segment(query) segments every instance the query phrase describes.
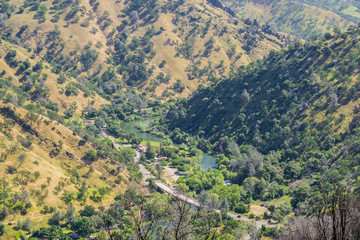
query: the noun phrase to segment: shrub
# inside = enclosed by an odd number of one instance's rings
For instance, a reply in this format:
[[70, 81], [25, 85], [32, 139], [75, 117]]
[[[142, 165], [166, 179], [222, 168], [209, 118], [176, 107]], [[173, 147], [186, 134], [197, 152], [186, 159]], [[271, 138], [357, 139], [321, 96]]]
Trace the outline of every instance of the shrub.
[[182, 93], [185, 88], [185, 85], [181, 82], [182, 81], [178, 79], [174, 85], [173, 86], [174, 91], [179, 92], [177, 93]]
[[5, 225], [1, 223], [0, 224], [0, 236], [4, 235], [5, 233]]
[[94, 50], [89, 49], [82, 51], [82, 53], [80, 59], [80, 60], [83, 65], [83, 70], [85, 71], [91, 68], [92, 65], [94, 64], [98, 57], [98, 53]]
[[85, 217], [90, 217], [97, 214], [97, 213], [94, 207], [92, 206], [88, 206], [88, 205], [84, 207], [84, 210], [80, 210], [79, 212], [80, 216]]
[[247, 205], [243, 204], [240, 204], [234, 208], [234, 211], [237, 213], [248, 213], [249, 211], [249, 207]]
[[4, 206], [0, 212], [0, 219], [1, 221], [5, 219], [9, 214], [9, 212], [8, 208]]
[[59, 79], [58, 77], [57, 81], [59, 84], [63, 84], [66, 80], [66, 76], [62, 73], [61, 75], [60, 73]]
[[64, 111], [65, 118], [67, 118], [68, 119], [73, 117], [74, 113], [71, 109], [68, 109]]
[[163, 68], [165, 66], [166, 62], [166, 60], [162, 60], [162, 61], [159, 66], [159, 68]]
[[84, 160], [92, 162], [96, 160], [97, 158], [97, 152], [94, 150], [88, 150], [83, 158], [83, 160]]

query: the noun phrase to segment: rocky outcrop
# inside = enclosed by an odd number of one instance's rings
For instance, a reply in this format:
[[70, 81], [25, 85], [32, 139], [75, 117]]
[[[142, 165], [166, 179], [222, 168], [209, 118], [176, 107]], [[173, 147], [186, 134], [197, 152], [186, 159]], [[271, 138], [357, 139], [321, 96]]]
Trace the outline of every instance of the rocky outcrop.
[[232, 9], [228, 7], [219, 0], [208, 0], [209, 3], [218, 8], [220, 8], [231, 15], [231, 16], [235, 17], [235, 13]]

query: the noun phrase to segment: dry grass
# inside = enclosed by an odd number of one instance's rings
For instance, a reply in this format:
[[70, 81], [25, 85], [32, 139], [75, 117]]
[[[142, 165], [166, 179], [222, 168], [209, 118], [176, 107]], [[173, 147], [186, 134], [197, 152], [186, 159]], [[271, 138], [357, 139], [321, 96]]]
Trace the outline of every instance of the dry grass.
[[166, 181], [171, 183], [174, 184], [175, 184], [178, 179], [181, 176], [175, 175], [175, 172], [177, 172], [177, 169], [176, 168], [172, 168], [168, 166], [164, 167], [164, 170], [163, 177]]
[[[19, 16], [13, 15], [16, 16], [9, 19], [9, 25], [16, 29], [24, 25], [28, 25], [29, 27], [25, 32], [26, 38], [26, 42], [30, 47], [35, 48], [38, 41], [46, 38], [47, 33], [53, 30], [56, 25], [61, 29], [61, 37], [66, 41], [66, 47], [63, 51], [67, 54], [77, 48], [81, 49], [91, 41], [94, 45], [97, 41], [106, 42], [106, 38], [104, 34], [96, 23], [97, 19], [91, 20], [89, 27], [81, 27], [80, 24], [89, 16], [86, 14], [81, 17], [77, 24], [70, 24], [68, 27], [64, 18], [71, 8], [70, 6], [61, 16], [60, 20], [56, 23], [50, 21], [53, 16], [54, 11], [49, 10], [46, 17], [46, 21], [40, 24], [37, 19], [33, 19], [35, 12], [27, 10]], [[107, 55], [105, 54], [106, 46], [105, 46], [99, 50], [99, 63], [103, 63]], [[14, 0], [10, 2], [18, 7], [23, 5], [24, 0]], [[91, 9], [87, 1], [83, 0], [82, 3], [88, 12]], [[41, 3], [46, 5], [48, 9], [52, 7], [51, 1]], [[98, 31], [94, 34], [89, 32], [94, 27]], [[33, 34], [34, 30], [39, 26], [38, 34]]]
[[[222, 59], [225, 66], [229, 66], [235, 60], [229, 58], [226, 53], [232, 44], [236, 46], [236, 55], [242, 52], [243, 56], [235, 62], [235, 66], [245, 65], [252, 61], [263, 58], [272, 49], [280, 49], [282, 44], [280, 40], [266, 34], [264, 40], [258, 40], [257, 48], [249, 53], [243, 51], [244, 40], [238, 33], [238, 29], [249, 28], [243, 24], [242, 20], [239, 21], [239, 26], [232, 25], [233, 19], [221, 9], [214, 7], [206, 1], [202, 0], [197, 0], [193, 1], [187, 1], [179, 8], [184, 11], [191, 6], [195, 9], [188, 15], [181, 17], [181, 21], [185, 23], [181, 27], [185, 33], [174, 33], [175, 29], [179, 29], [180, 25], [173, 25], [172, 20], [176, 14], [159, 12], [159, 18], [154, 24], [156, 30], [163, 26], [166, 30], [161, 34], [153, 37], [154, 47], [157, 54], [151, 62], [156, 68], [152, 75], [142, 88], [145, 89], [149, 86], [151, 80], [155, 78], [162, 70], [164, 73], [171, 72], [172, 78], [168, 84], [162, 84], [156, 88], [155, 95], [160, 96], [167, 89], [171, 88], [174, 83], [179, 79], [186, 85], [186, 88], [181, 94], [173, 92], [176, 97], [187, 97], [190, 93], [196, 89], [201, 82], [207, 84], [206, 79], [200, 79], [188, 80], [186, 69], [194, 64], [198, 59], [202, 61], [201, 68], [207, 65], [209, 60], [215, 67]], [[23, 45], [27, 45], [34, 49], [39, 41], [46, 38], [46, 35], [57, 25], [61, 31], [61, 38], [66, 42], [66, 47], [63, 52], [67, 54], [75, 49], [81, 50], [88, 42], [92, 42], [93, 46], [98, 42], [102, 42], [102, 46], [96, 49], [99, 53], [99, 59], [88, 72], [81, 74], [85, 75], [93, 73], [100, 63], [104, 66], [102, 72], [106, 70], [109, 65], [105, 61], [110, 56], [107, 50], [114, 48], [111, 46], [107, 46], [107, 36], [114, 29], [127, 17], [123, 15], [124, 1], [101, 1], [97, 11], [93, 12], [88, 0], [81, 0], [80, 5], [86, 8], [86, 12], [83, 16], [79, 14], [79, 19], [78, 23], [68, 25], [63, 19], [70, 10], [70, 6], [62, 13], [59, 22], [55, 23], [51, 22], [50, 20], [55, 12], [49, 10], [46, 17], [48, 19], [43, 23], [38, 23], [38, 20], [32, 18], [35, 12], [30, 12], [27, 8], [20, 18], [15, 14], [9, 20], [9, 26], [14, 27], [14, 34], [22, 26], [26, 24], [30, 27], [24, 32], [22, 37]], [[205, 50], [204, 44], [208, 41], [211, 36], [215, 36], [215, 47], [220, 50], [212, 52], [209, 57], [198, 57], [193, 60], [190, 60], [179, 57], [175, 58], [176, 50], [176, 45], [171, 46], [169, 45], [164, 46], [164, 42], [168, 39], [177, 42], [178, 46], [185, 41], [185, 37], [193, 27], [189, 22], [189, 15], [200, 18], [196, 22], [203, 30], [205, 27], [205, 23], [211, 19], [213, 20], [209, 32], [205, 37], [201, 38], [199, 33], [194, 47], [196, 55], [199, 49]], [[101, 30], [100, 26], [97, 22], [107, 10], [113, 23], [105, 30]], [[134, 36], [143, 36], [146, 30], [150, 26], [139, 26], [137, 30], [131, 33], [128, 39], [130, 39]], [[56, 102], [60, 102], [65, 98], [56, 93], [61, 89], [52, 88], [52, 97]], [[89, 27], [81, 27], [80, 25], [85, 19], [89, 17], [89, 13], [93, 14], [95, 18], [89, 21]], [[23, 4], [24, 0], [12, 0], [11, 3], [19, 7]], [[223, 72], [216, 71], [217, 77], [228, 73], [229, 68], [225, 68]], [[163, 69], [157, 67], [163, 59], [168, 62]], [[224, 26], [228, 27], [228, 32], [220, 36], [219, 33]], [[42, 2], [50, 9], [52, 5], [51, 2]], [[164, 5], [167, 1], [159, 0], [157, 4]], [[98, 31], [94, 34], [89, 32], [92, 28]], [[33, 34], [36, 27], [39, 27], [37, 34]], [[87, 105], [87, 101], [80, 103]], [[69, 101], [73, 101], [70, 96]], [[148, 96], [152, 96], [151, 92]]]
[[[13, 184], [13, 180], [17, 174], [10, 175], [6, 170], [6, 166], [13, 166], [18, 168], [17, 171], [28, 171], [32, 173], [39, 172], [41, 176], [34, 182], [30, 182], [24, 186], [27, 191], [36, 190], [41, 190], [41, 185], [47, 185], [43, 192], [47, 190], [47, 195], [44, 201], [45, 205], [58, 207], [60, 209], [68, 208], [60, 198], [64, 190], [77, 192], [76, 184], [70, 182], [71, 177], [67, 171], [75, 169], [81, 177], [90, 170], [89, 166], [81, 160], [87, 150], [92, 149], [91, 145], [87, 143], [83, 146], [79, 146], [78, 142], [81, 140], [78, 136], [74, 136], [71, 131], [62, 125], [51, 121], [43, 116], [37, 122], [32, 124], [33, 130], [38, 133], [38, 137], [34, 137], [32, 148], [28, 149], [23, 147], [18, 143], [18, 148], [15, 153], [9, 155], [5, 162], [0, 163], [0, 176], [4, 177], [11, 185], [13, 191], [19, 191], [22, 186]], [[95, 203], [87, 198], [87, 204], [95, 206], [107, 205], [111, 203], [117, 194], [127, 188], [128, 173], [124, 170], [119, 173], [124, 179], [120, 185], [114, 184], [115, 177], [109, 174], [108, 170], [115, 167], [107, 160], [100, 160], [92, 164], [94, 169], [89, 178], [84, 178], [80, 177], [80, 181], [86, 181], [89, 195], [92, 191], [102, 187], [107, 187], [111, 189], [110, 193], [105, 197], [101, 203]], [[7, 152], [10, 146], [17, 141], [17, 136], [25, 137], [30, 135], [27, 131], [24, 132], [20, 126], [16, 125], [9, 131], [13, 139], [10, 139], [0, 132], [0, 153]], [[40, 211], [43, 206], [37, 206], [37, 197], [32, 196], [31, 200], [33, 207], [29, 213], [25, 216], [18, 216], [5, 220], [8, 221], [15, 221], [19, 219], [31, 218], [41, 216]], [[59, 143], [60, 139], [63, 143], [60, 153], [55, 157], [51, 158], [49, 154]], [[16, 159], [22, 152], [26, 152], [26, 160], [20, 167]], [[65, 182], [65, 187], [59, 193], [55, 194], [55, 189], [59, 182]], [[26, 115], [27, 111], [17, 107], [16, 112], [22, 116]], [[83, 207], [78, 202], [74, 202], [74, 206], [78, 209]], [[0, 122], [3, 123], [4, 118], [0, 115]], [[100, 179], [101, 176], [105, 177], [106, 181]], [[71, 153], [74, 157], [70, 157], [67, 153]], [[50, 184], [48, 184], [48, 178], [50, 178]], [[6, 106], [2, 103], [0, 107]]]
[[[75, 113], [80, 114], [87, 107], [89, 103], [93, 101], [95, 103], [91, 106], [97, 109], [100, 109], [101, 105], [109, 103], [107, 101], [99, 96], [95, 92], [94, 96], [84, 97], [81, 90], [78, 96], [67, 96], [63, 93], [65, 88], [67, 84], [61, 85], [57, 83], [58, 75], [53, 73], [50, 69], [50, 65], [44, 62], [44, 69], [41, 71], [49, 76], [45, 82], [50, 91], [50, 100], [58, 103], [60, 112], [62, 112], [68, 108], [71, 103], [76, 102], [78, 107]], [[36, 57], [33, 59], [30, 58], [31, 54], [23, 48], [17, 46], [7, 42], [3, 40], [3, 44], [0, 44], [0, 50], [4, 55], [11, 50], [16, 50], [17, 54], [16, 58], [20, 61], [29, 60], [32, 66], [41, 61], [40, 57]], [[19, 77], [14, 74], [18, 69], [11, 68], [7, 65], [3, 58], [0, 58], [0, 69], [4, 69], [7, 72], [4, 78], [8, 77], [12, 77], [13, 79], [12, 83], [15, 85], [20, 86]], [[70, 79], [70, 81], [77, 81], [74, 79]]]
[[266, 212], [268, 212], [268, 209], [259, 205], [251, 205], [250, 208], [250, 212], [248, 213], [252, 213], [256, 215], [257, 216], [261, 216]]
[[[205, 23], [212, 19], [210, 30], [203, 38], [199, 36], [203, 33], [198, 33], [194, 46], [194, 55], [197, 55], [199, 50], [204, 50], [206, 42], [213, 36], [215, 41], [214, 47], [219, 51], [212, 51], [209, 57], [198, 56], [191, 61], [180, 56], [175, 59], [176, 49], [180, 44], [185, 42], [185, 36], [190, 32], [193, 27], [190, 23], [181, 25], [181, 29], [183, 29], [185, 33], [174, 33], [175, 30], [179, 31], [179, 25], [174, 25], [171, 20], [176, 16], [172, 14], [160, 14], [160, 18], [154, 25], [156, 29], [161, 27], [165, 28], [165, 32], [153, 38], [157, 54], [152, 62], [157, 66], [162, 60], [166, 60], [167, 63], [163, 69], [156, 69], [154, 77], [161, 71], [165, 72], [170, 71], [172, 75], [172, 80], [167, 84], [162, 84], [156, 88], [155, 92], [158, 97], [162, 92], [172, 86], [178, 78], [188, 87], [180, 94], [176, 94], [176, 96], [186, 97], [197, 88], [202, 81], [201, 79], [188, 80], [186, 69], [191, 66], [196, 62], [201, 61], [200, 69], [208, 65], [208, 62], [211, 62], [213, 67], [223, 60], [225, 66], [229, 66], [234, 61], [235, 66], [246, 65], [252, 61], [263, 58], [271, 49], [280, 49], [281, 41], [267, 34], [264, 40], [259, 39], [259, 43], [255, 49], [248, 54], [242, 49], [244, 41], [237, 31], [242, 28], [247, 28], [240, 20], [239, 26], [235, 26], [232, 22], [231, 18], [220, 9], [211, 6], [203, 1], [186, 2], [180, 9], [185, 9], [192, 5], [196, 10], [194, 16], [199, 18], [196, 23], [199, 24], [201, 29], [205, 28]], [[242, 53], [242, 57], [236, 61], [228, 57], [226, 52], [229, 50], [231, 45], [236, 45], [236, 55]], [[222, 74], [227, 74], [230, 68], [226, 68], [221, 74], [216, 70], [217, 77], [221, 77]], [[178, 44], [170, 45], [164, 45], [164, 42], [168, 39]], [[219, 34], [223, 27], [227, 27], [228, 31], [224, 35]], [[133, 36], [138, 36], [142, 33], [136, 32]], [[187, 16], [180, 20], [186, 21]]]
[[[298, 15], [304, 14], [303, 20], [308, 22], [305, 24], [311, 24], [315, 23], [317, 28], [320, 29], [324, 32], [331, 31], [334, 23], [341, 29], [345, 29], [354, 24], [335, 13], [315, 6], [311, 6], [306, 4], [301, 4], [305, 7], [300, 12], [294, 12]], [[271, 5], [259, 4], [254, 4], [253, 2], [249, 2], [241, 9], [244, 13], [245, 17], [252, 15], [256, 16], [257, 19], [261, 19], [265, 22], [270, 22], [274, 17], [271, 12]], [[283, 0], [276, 4], [280, 6], [285, 6], [288, 1]], [[291, 13], [288, 14], [289, 18], [291, 18]]]

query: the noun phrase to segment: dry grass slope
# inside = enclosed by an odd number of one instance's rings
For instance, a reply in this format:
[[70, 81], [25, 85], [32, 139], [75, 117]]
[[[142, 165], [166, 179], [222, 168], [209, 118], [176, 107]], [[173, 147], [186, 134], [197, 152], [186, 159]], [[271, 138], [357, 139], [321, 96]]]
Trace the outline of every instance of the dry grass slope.
[[[90, 196], [92, 191], [104, 187], [111, 189], [101, 202], [94, 202], [88, 198], [85, 203], [95, 207], [102, 206], [106, 206], [112, 202], [117, 193], [124, 191], [127, 188], [128, 174], [123, 168], [119, 174], [123, 179], [120, 184], [114, 184], [117, 177], [110, 174], [110, 171], [117, 168], [117, 164], [108, 159], [101, 159], [91, 164], [86, 163], [82, 159], [86, 152], [93, 147], [88, 143], [83, 144], [80, 137], [73, 135], [72, 131], [64, 126], [45, 117], [41, 116], [36, 122], [32, 122], [26, 118], [28, 112], [21, 108], [6, 104], [0, 104], [1, 115], [0, 116], [0, 123], [3, 127], [0, 133], [0, 154], [7, 154], [7, 158], [4, 162], [0, 162], [0, 174], [1, 178], [5, 178], [10, 184], [10, 188], [14, 191], [29, 191], [31, 198], [31, 202], [33, 206], [30, 211], [26, 216], [17, 215], [16, 217], [10, 216], [4, 222], [13, 221], [29, 217], [34, 218], [40, 215], [40, 211], [44, 205], [57, 207], [59, 209], [66, 209], [67, 205], [61, 199], [64, 191], [77, 192], [80, 185], [84, 180], [88, 188], [87, 192]], [[11, 128], [7, 128], [10, 115], [3, 110], [8, 108], [12, 109], [20, 118], [23, 122], [22, 126], [15, 122]], [[32, 143], [31, 147], [25, 147], [22, 143], [22, 139], [31, 139]], [[81, 207], [79, 202], [75, 201], [72, 203], [77, 209]], [[26, 155], [24, 160], [20, 161], [20, 155]], [[10, 168], [16, 169], [11, 173]]]
[[[274, 49], [278, 50], [289, 43], [289, 38], [285, 35], [262, 29], [260, 26], [245, 24], [244, 20], [231, 16], [222, 10], [203, 0], [186, 0], [173, 12], [163, 9], [172, 1], [158, 0], [157, 4], [160, 10], [157, 20], [150, 24], [140, 19], [136, 24], [125, 29], [128, 39], [128, 45], [134, 36], [143, 36], [148, 28], [153, 25], [157, 29], [163, 29], [161, 34], [157, 34], [153, 37], [154, 49], [156, 53], [155, 57], [149, 61], [149, 65], [156, 67], [148, 80], [139, 86], [143, 90], [149, 92], [148, 96], [161, 97], [164, 92], [169, 91], [170, 96], [163, 96], [164, 99], [171, 96], [186, 97], [197, 88], [200, 83], [207, 84], [213, 76], [220, 77], [230, 71], [230, 65], [238, 66], [246, 65], [250, 62], [260, 59], [267, 55], [270, 50]], [[33, 52], [40, 46], [44, 49], [38, 53], [42, 58], [51, 47], [51, 43], [46, 40], [48, 36], [57, 26], [60, 31], [59, 44], [65, 46], [61, 53], [74, 56], [88, 45], [99, 53], [99, 57], [89, 70], [79, 75], [85, 77], [97, 72], [101, 65], [100, 75], [110, 66], [106, 59], [113, 56], [113, 42], [116, 38], [117, 29], [128, 17], [122, 11], [129, 3], [122, 1], [100, 1], [98, 7], [94, 8], [87, 0], [80, 0], [78, 10], [73, 18], [67, 19], [69, 14], [75, 6], [74, 3], [60, 10], [54, 10], [54, 6], [52, 1], [41, 2], [48, 10], [45, 16], [45, 21], [34, 19], [36, 12], [27, 7], [22, 14], [14, 12], [7, 22], [7, 26], [13, 29], [13, 35], [17, 34], [22, 26], [28, 26], [18, 37], [20, 45]], [[196, 39], [193, 45], [193, 52], [189, 58], [178, 54], [180, 47], [189, 41], [192, 37]], [[154, 84], [156, 77], [161, 72], [172, 75], [169, 83]], [[200, 76], [189, 77], [190, 70], [196, 65], [199, 70], [211, 67]], [[181, 93], [173, 91], [172, 87], [179, 78], [186, 87]], [[12, 0], [8, 2], [14, 5], [17, 11], [26, 1], [21, 0]], [[209, 51], [205, 50], [210, 38], [213, 42], [213, 48]], [[163, 68], [158, 67], [163, 60], [167, 61]], [[108, 25], [104, 27], [104, 15], [108, 21]], [[118, 79], [122, 80], [124, 76], [117, 74]], [[224, 67], [215, 68], [222, 62]], [[139, 17], [144, 12], [139, 12]], [[56, 15], [58, 20], [54, 21]], [[57, 98], [55, 94], [52, 98]], [[82, 67], [78, 64], [78, 68]]]
[[[41, 73], [48, 76], [45, 82], [46, 87], [48, 87], [49, 91], [49, 97], [51, 101], [58, 103], [60, 113], [68, 109], [71, 104], [75, 102], [77, 106], [76, 113], [80, 116], [82, 112], [91, 102], [91, 106], [96, 109], [100, 109], [101, 105], [109, 103], [109, 102], [95, 93], [90, 96], [85, 96], [82, 91], [77, 97], [73, 95], [67, 96], [64, 93], [66, 86], [71, 82], [77, 82], [73, 77], [69, 79], [68, 83], [62, 85], [57, 82], [59, 75], [51, 71], [50, 65], [45, 62], [39, 57], [31, 57], [32, 54], [25, 49], [13, 44], [9, 43], [3, 40], [0, 44], [0, 52], [5, 56], [8, 52], [12, 50], [16, 50], [17, 54], [16, 58], [20, 63], [28, 59], [31, 64], [31, 66], [35, 66], [37, 62], [43, 62], [44, 68]], [[21, 78], [25, 75], [21, 74], [21, 75], [16, 74], [19, 68], [20, 67], [13, 68], [9, 66], [6, 62], [4, 58], [0, 58], [0, 71], [6, 70], [6, 74], [1, 77], [5, 78], [12, 77], [12, 83], [17, 86], [21, 86]]]

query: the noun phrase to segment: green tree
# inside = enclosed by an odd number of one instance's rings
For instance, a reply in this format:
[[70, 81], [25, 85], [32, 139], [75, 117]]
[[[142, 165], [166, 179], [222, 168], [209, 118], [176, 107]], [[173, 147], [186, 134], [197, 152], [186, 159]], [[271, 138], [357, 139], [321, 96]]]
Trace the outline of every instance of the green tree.
[[0, 236], [3, 236], [5, 233], [5, 225], [1, 223], [0, 224]]
[[292, 194], [290, 194], [294, 197], [291, 200], [291, 204], [293, 208], [295, 208], [297, 207], [299, 203], [301, 203], [305, 202], [306, 198], [307, 200], [311, 191], [310, 187], [307, 185], [303, 186], [301, 186], [294, 190]]
[[92, 219], [88, 217], [81, 217], [75, 221], [71, 223], [71, 229], [76, 232], [79, 236], [83, 237], [87, 237], [91, 235], [91, 234], [95, 232], [95, 225]]
[[155, 167], [159, 177], [161, 180], [163, 172], [164, 168], [161, 164], [156, 164]]
[[49, 228], [47, 228], [41, 227], [41, 228], [33, 233], [32, 237], [37, 238], [41, 238], [53, 240], [57, 239], [60, 240], [68, 240], [68, 238], [66, 234], [65, 234], [60, 226], [53, 226]]
[[166, 60], [161, 60], [163, 61], [159, 64], [159, 68], [163, 68], [165, 66], [166, 62]]
[[140, 156], [140, 160], [141, 162], [145, 162], [147, 158], [146, 158], [145, 154], [141, 152]]
[[147, 150], [145, 154], [145, 155], [148, 160], [152, 160], [154, 159], [156, 155], [155, 151], [149, 142], [147, 145]]
[[98, 58], [98, 52], [97, 54], [96, 50], [88, 49], [84, 50], [83, 50], [81, 55], [80, 60], [83, 66], [83, 71], [85, 71], [89, 70], [94, 63], [95, 63]]
[[87, 161], [94, 162], [97, 158], [97, 152], [95, 150], [91, 149], [92, 150], [88, 150], [83, 158], [83, 159]]

